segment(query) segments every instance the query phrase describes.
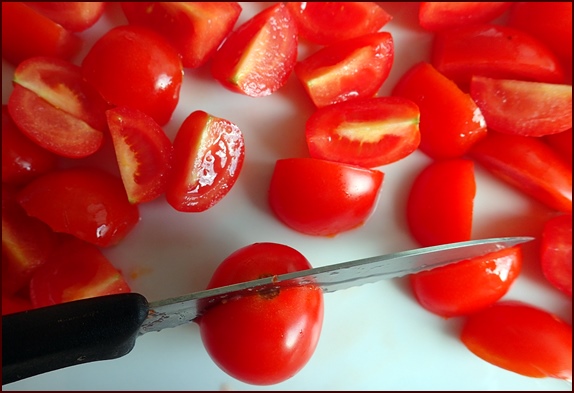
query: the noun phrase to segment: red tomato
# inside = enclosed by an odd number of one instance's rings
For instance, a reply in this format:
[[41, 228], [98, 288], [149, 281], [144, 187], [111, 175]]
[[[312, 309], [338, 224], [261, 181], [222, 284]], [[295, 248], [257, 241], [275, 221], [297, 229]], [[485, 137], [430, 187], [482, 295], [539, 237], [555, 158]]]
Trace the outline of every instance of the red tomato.
[[102, 170], [91, 168], [78, 167], [51, 172], [34, 180], [22, 189], [19, 194], [19, 202], [30, 216], [38, 218], [49, 225], [54, 231], [70, 234], [86, 241], [102, 247], [110, 246], [116, 244], [129, 233], [139, 220], [139, 211], [137, 205], [133, 205], [128, 201], [124, 187], [120, 179]]
[[30, 298], [34, 307], [42, 307], [92, 297], [130, 292], [130, 288], [119, 270], [117, 270], [95, 245], [91, 244], [70, 236], [63, 241], [55, 251], [48, 262], [42, 266], [35, 272], [30, 281]]
[[398, 97], [375, 97], [359, 100], [353, 100], [327, 106], [319, 109], [308, 118], [305, 129], [307, 143], [311, 157], [342, 162], [367, 167], [373, 167], [391, 163], [399, 160], [414, 152], [420, 143], [419, 121], [420, 113], [417, 105], [410, 100]]
[[37, 56], [51, 56], [69, 60], [78, 53], [82, 46], [83, 40], [50, 19], [44, 16], [22, 2], [2, 2], [2, 57], [16, 66], [25, 59]]
[[558, 58], [546, 45], [523, 31], [511, 27], [492, 24], [480, 24], [444, 30], [436, 33], [431, 52], [432, 63], [440, 72], [466, 90], [472, 76], [477, 75], [503, 79], [510, 79], [527, 80], [551, 83], [564, 83], [565, 79], [563, 69]]
[[270, 183], [268, 200], [273, 213], [287, 226], [301, 233], [319, 236], [330, 236], [359, 227], [368, 219], [374, 209], [378, 199], [384, 176], [382, 172], [352, 165], [314, 158], [290, 158], [277, 160]]
[[461, 157], [478, 141], [483, 138], [487, 132], [485, 120], [480, 110], [470, 96], [466, 94], [453, 82], [440, 73], [429, 63], [423, 62], [415, 65], [402, 76], [392, 91], [392, 95], [406, 98], [412, 100], [420, 109], [420, 131], [421, 135], [420, 148], [427, 155], [436, 159], [445, 159]]
[[313, 102], [318, 107], [359, 98], [371, 98], [376, 94], [389, 75], [394, 57], [394, 45], [392, 35], [387, 32], [379, 32], [345, 40], [322, 48], [297, 63], [294, 68], [295, 73]]
[[183, 68], [178, 53], [165, 38], [150, 29], [139, 26], [124, 25], [115, 27], [108, 31], [96, 41], [83, 60], [81, 66], [84, 77], [103, 97], [108, 103], [118, 106], [125, 106], [140, 110], [153, 118], [161, 127], [169, 121], [178, 102], [183, 75]]
[[541, 237], [541, 265], [543, 273], [550, 283], [558, 289], [571, 297], [572, 295], [572, 214], [566, 214], [554, 217], [546, 222]]
[[504, 133], [528, 136], [540, 136], [562, 132], [572, 128], [572, 85], [556, 84], [491, 78], [479, 76], [473, 76], [470, 85], [470, 94], [483, 114], [489, 128]]
[[410, 283], [416, 299], [424, 308], [433, 313], [446, 318], [468, 315], [481, 310], [493, 304], [505, 295], [521, 271], [522, 265], [522, 251], [519, 245], [479, 257], [466, 260], [454, 264], [415, 274], [409, 276]]
[[181, 56], [183, 66], [189, 68], [198, 68], [207, 62], [212, 56], [220, 45], [232, 30], [242, 10], [241, 6], [236, 2], [122, 2], [121, 7], [130, 24], [144, 26], [154, 30], [161, 34], [177, 49]]
[[9, 97], [8, 109], [13, 120], [22, 132], [39, 145], [54, 153], [65, 157], [76, 158], [85, 157], [94, 153], [100, 148], [103, 142], [103, 133], [107, 128], [105, 118], [105, 111], [108, 107], [96, 91], [84, 81], [79, 67], [65, 60], [46, 57], [33, 57], [19, 64], [14, 73], [14, 89]]
[[178, 131], [173, 143], [173, 151], [172, 168], [167, 180], [166, 193], [167, 202], [175, 209], [184, 212], [199, 212], [209, 209], [221, 200], [231, 189], [235, 183], [242, 169], [245, 153], [243, 134], [237, 126], [229, 121], [198, 110], [190, 114], [185, 120]]
[[470, 154], [472, 158], [497, 177], [551, 208], [559, 211], [572, 213], [572, 168], [551, 148], [538, 138], [498, 133], [494, 131], [489, 131], [488, 135], [471, 149]]
[[471, 237], [473, 210], [476, 187], [473, 161], [465, 159], [449, 159], [451, 160], [434, 161], [424, 168], [415, 178], [408, 195], [406, 213], [409, 230], [414, 239], [422, 246], [432, 246], [454, 242], [468, 241]]
[[425, 29], [431, 31], [437, 31], [462, 26], [467, 26], [473, 24], [482, 24], [493, 20], [500, 16], [511, 7], [512, 2], [420, 2], [418, 18], [420, 26]]
[[26, 183], [36, 177], [55, 169], [58, 163], [56, 155], [42, 148], [24, 135], [17, 127], [11, 118], [6, 105], [2, 105], [2, 183], [22, 184]]
[[[243, 382], [255, 385], [271, 385], [287, 380], [299, 372], [307, 363], [313, 354], [319, 339], [323, 320], [323, 295], [321, 289], [312, 285], [296, 287], [286, 287], [268, 292], [261, 292], [228, 301], [207, 310], [198, 321], [202, 340], [208, 353], [219, 367], [233, 377]], [[282, 274], [312, 268], [306, 258], [296, 250], [288, 246], [276, 243], [255, 243], [237, 250], [225, 259], [215, 271], [207, 289], [214, 288], [263, 277]]]
[[155, 199], [165, 192], [167, 175], [170, 169], [172, 152], [172, 144], [162, 128], [149, 116], [140, 111], [124, 107], [117, 107], [106, 112], [108, 123], [114, 146], [122, 180], [126, 190], [129, 201], [134, 204], [146, 202]]
[[104, 12], [106, 7], [106, 2], [26, 2], [27, 5], [59, 24], [66, 29], [73, 32], [80, 32], [85, 30], [94, 25], [100, 19]]
[[501, 302], [468, 317], [463, 326], [461, 340], [468, 349], [482, 359], [494, 365], [513, 372], [530, 377], [539, 378], [549, 377], [568, 380], [572, 380], [572, 326], [546, 311], [518, 301]]
[[372, 2], [287, 2], [287, 6], [293, 15], [297, 23], [299, 37], [320, 45], [328, 45], [343, 40], [377, 32], [385, 25], [392, 20], [392, 16], [387, 13], [378, 3]]
[[553, 149], [559, 154], [572, 166], [572, 129], [570, 129], [560, 133], [547, 135], [543, 137], [545, 142]]
[[297, 59], [297, 47], [298, 43], [296, 23], [284, 3], [280, 2], [268, 7], [247, 21], [232, 32], [213, 56], [211, 67], [211, 75], [225, 87], [232, 91], [254, 97], [266, 96], [271, 94], [283, 86], [290, 75]]
[[2, 191], [2, 294], [12, 295], [26, 288], [34, 271], [46, 262], [56, 246], [58, 239], [56, 234], [48, 225], [36, 218], [28, 216], [17, 201], [17, 189], [3, 184]]
[[19, 296], [14, 296], [2, 295], [2, 315], [5, 315], [24, 311], [28, 310], [33, 309], [32, 303], [29, 299]]

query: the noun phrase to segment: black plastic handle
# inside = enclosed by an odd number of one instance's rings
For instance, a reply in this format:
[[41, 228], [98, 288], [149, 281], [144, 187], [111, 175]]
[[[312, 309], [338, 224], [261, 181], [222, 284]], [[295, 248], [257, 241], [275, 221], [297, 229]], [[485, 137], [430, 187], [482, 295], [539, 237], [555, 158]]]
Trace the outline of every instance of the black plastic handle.
[[128, 293], [80, 300], [8, 315], [2, 317], [2, 385], [54, 370], [89, 362], [118, 358], [130, 352], [133, 348], [141, 326], [148, 314], [149, 306], [145, 297], [136, 293]]

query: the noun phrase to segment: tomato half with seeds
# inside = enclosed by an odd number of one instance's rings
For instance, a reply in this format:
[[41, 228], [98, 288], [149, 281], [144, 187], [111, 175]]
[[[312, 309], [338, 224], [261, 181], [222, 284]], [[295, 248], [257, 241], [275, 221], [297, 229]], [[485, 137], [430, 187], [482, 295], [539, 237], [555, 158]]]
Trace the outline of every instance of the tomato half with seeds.
[[572, 297], [572, 214], [562, 214], [550, 219], [545, 223], [541, 237], [540, 251], [541, 261], [541, 265], [543, 273], [550, 283], [559, 290]]
[[172, 168], [168, 176], [166, 190], [166, 198], [168, 202], [174, 209], [184, 212], [200, 212], [211, 208], [227, 195], [235, 183], [241, 171], [245, 155], [245, 145], [242, 132], [235, 124], [226, 119], [214, 116], [203, 111], [198, 110], [190, 114], [181, 125], [173, 142], [173, 149]]
[[[255, 385], [270, 385], [285, 381], [299, 372], [308, 362], [312, 356], [318, 343], [322, 327], [324, 306], [322, 289], [311, 284], [297, 287], [283, 287], [236, 298], [210, 308], [201, 316], [198, 322], [203, 343], [209, 355], [220, 368], [233, 377], [243, 382]], [[265, 277], [289, 273], [311, 268], [310, 263], [300, 252], [286, 245], [275, 243], [256, 243], [240, 248], [227, 257], [216, 269], [208, 285], [210, 289]]]
[[325, 159], [367, 167], [374, 167], [391, 163], [406, 157], [419, 147], [420, 140], [419, 123], [420, 113], [417, 105], [410, 100], [399, 97], [376, 97], [364, 99], [348, 101], [327, 106], [319, 109], [308, 118], [305, 127], [306, 141], [311, 157]]

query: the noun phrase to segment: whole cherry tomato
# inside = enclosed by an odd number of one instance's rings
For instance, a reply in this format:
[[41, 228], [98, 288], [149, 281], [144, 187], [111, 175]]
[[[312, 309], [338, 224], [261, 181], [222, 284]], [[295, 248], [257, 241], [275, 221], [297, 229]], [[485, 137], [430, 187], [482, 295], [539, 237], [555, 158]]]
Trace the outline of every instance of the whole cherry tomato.
[[[312, 285], [294, 287], [282, 287], [233, 299], [208, 309], [198, 320], [202, 340], [208, 353], [220, 368], [238, 380], [255, 385], [267, 385], [279, 383], [292, 377], [305, 366], [313, 354], [319, 339], [323, 321], [323, 294], [321, 289]], [[209, 283], [208, 289], [224, 286], [240, 282], [312, 268], [310, 263], [300, 252], [288, 246], [277, 243], [255, 243], [237, 250], [229, 256], [218, 266]]]
[[540, 247], [541, 257], [541, 265], [543, 273], [550, 283], [558, 289], [571, 297], [572, 295], [572, 214], [561, 214], [550, 219], [545, 223], [541, 237], [541, 243]]

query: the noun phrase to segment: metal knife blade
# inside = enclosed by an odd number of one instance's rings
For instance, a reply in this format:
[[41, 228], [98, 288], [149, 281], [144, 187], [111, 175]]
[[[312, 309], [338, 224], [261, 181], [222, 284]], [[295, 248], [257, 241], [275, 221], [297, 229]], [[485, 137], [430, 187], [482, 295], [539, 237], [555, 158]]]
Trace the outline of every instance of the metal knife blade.
[[314, 268], [202, 291], [149, 303], [149, 314], [140, 329], [140, 335], [150, 332], [178, 326], [195, 320], [208, 308], [223, 302], [231, 301], [237, 298], [276, 288], [288, 286], [317, 285], [325, 292], [331, 292], [382, 280], [394, 278], [432, 269], [486, 254], [533, 240], [533, 237], [505, 237], [469, 241], [422, 248], [372, 257]]

